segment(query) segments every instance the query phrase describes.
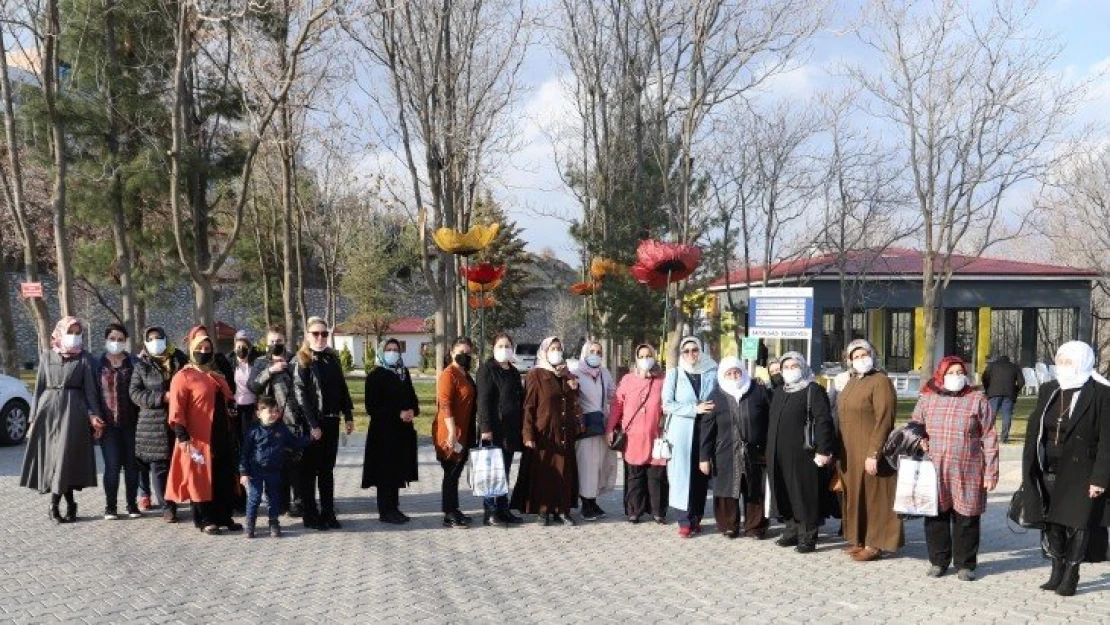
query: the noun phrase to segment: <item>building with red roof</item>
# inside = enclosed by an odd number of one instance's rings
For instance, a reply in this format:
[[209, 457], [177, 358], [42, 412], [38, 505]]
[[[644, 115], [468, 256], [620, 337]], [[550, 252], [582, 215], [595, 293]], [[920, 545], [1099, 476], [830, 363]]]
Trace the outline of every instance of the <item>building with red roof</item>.
[[376, 341], [394, 338], [400, 342], [403, 362], [409, 367], [420, 367], [422, 363], [422, 349], [432, 344], [432, 333], [427, 320], [421, 317], [403, 317], [394, 320], [383, 334], [379, 337], [377, 328], [365, 321], [351, 320], [337, 325], [334, 331], [335, 349], [341, 350], [345, 347], [351, 352], [354, 365], [357, 368], [373, 367], [374, 362], [365, 362], [372, 349], [376, 348]]

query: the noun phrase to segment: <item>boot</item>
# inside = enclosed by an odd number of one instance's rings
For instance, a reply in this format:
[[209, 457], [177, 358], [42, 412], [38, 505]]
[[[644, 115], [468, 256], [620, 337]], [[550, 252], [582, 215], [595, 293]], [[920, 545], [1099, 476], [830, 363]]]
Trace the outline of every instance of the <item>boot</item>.
[[282, 535], [281, 529], [279, 521], [270, 521], [269, 526], [269, 533], [272, 538], [280, 538]]
[[584, 519], [588, 521], [593, 521], [597, 519], [597, 516], [594, 510], [594, 500], [583, 497], [581, 499], [582, 503], [581, 512]]
[[64, 523], [65, 520], [61, 513], [59, 509], [59, 504], [56, 502], [52, 502], [49, 508], [49, 519], [58, 524]]
[[1052, 557], [1051, 573], [1049, 580], [1040, 586], [1041, 590], [1052, 591], [1056, 591], [1060, 584], [1063, 578], [1065, 566], [1065, 561], [1061, 558]]
[[1061, 580], [1055, 590], [1056, 594], [1060, 596], [1073, 596], [1076, 592], [1079, 579], [1079, 571], [1080, 563], [1068, 561], [1065, 565], [1062, 573]]

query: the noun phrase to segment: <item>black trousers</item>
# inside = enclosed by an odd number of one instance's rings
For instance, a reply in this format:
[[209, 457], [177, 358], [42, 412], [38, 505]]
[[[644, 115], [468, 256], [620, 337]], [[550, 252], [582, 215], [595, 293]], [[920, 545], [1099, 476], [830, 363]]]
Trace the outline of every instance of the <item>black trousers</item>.
[[[328, 416], [320, 419], [319, 424], [322, 434], [321, 439], [312, 442], [304, 452], [301, 475], [304, 516], [309, 521], [319, 518], [329, 519], [335, 517], [334, 496], [334, 471], [338, 450], [340, 418]], [[318, 488], [319, 494], [319, 508], [317, 508], [316, 493]]]
[[691, 449], [689, 487], [689, 496], [686, 514], [684, 518], [680, 518], [680, 526], [698, 526], [705, 513], [705, 508], [708, 491], [709, 477], [700, 471], [699, 467], [700, 457], [700, 447], [697, 442], [700, 441], [700, 427], [695, 420], [693, 444]]
[[788, 540], [797, 537], [799, 544], [804, 544], [811, 545], [816, 543], [818, 536], [818, 526], [816, 523], [812, 524], [807, 524], [791, 518], [784, 519], [785, 529], [782, 537]]
[[441, 461], [440, 463], [443, 470], [443, 477], [441, 489], [442, 505], [442, 510], [446, 515], [459, 509], [459, 481], [468, 459], [465, 456], [462, 460], [456, 461]]
[[303, 466], [303, 452], [295, 460], [291, 457], [287, 457], [282, 467], [283, 503], [283, 510], [294, 509], [303, 513], [304, 501], [303, 493], [304, 489]]
[[1085, 559], [1091, 532], [1084, 528], [1074, 528], [1054, 523], [1046, 523], [1042, 535], [1042, 546], [1049, 558], [1063, 560], [1067, 563], [1074, 564], [1080, 563]]
[[379, 516], [389, 512], [399, 511], [399, 487], [395, 485], [378, 485], [376, 489], [377, 508]]
[[952, 564], [958, 569], [975, 569], [977, 564], [977, 556], [980, 540], [980, 516], [964, 516], [952, 509], [942, 512], [937, 517], [926, 517], [924, 521], [926, 544], [931, 564], [945, 568]]
[[668, 504], [667, 494], [668, 488], [665, 466], [641, 465], [632, 465], [625, 463], [626, 482], [625, 501], [625, 514], [630, 517], [637, 517], [649, 512], [654, 517], [665, 517]]

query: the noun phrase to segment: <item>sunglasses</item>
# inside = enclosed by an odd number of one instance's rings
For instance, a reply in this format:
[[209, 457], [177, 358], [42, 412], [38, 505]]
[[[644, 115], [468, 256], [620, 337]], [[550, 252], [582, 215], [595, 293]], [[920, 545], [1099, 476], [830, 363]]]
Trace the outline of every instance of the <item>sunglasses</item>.
[[313, 331], [309, 333], [314, 337], [321, 338], [326, 338], [330, 335], [330, 331]]
[[684, 354], [695, 354], [700, 352], [700, 350], [695, 348], [696, 349], [688, 349], [682, 350], [683, 355]]

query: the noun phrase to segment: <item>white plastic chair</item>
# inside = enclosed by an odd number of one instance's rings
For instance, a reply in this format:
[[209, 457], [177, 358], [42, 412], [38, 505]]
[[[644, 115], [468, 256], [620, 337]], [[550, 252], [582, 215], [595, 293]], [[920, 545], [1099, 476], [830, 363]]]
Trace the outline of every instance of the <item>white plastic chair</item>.
[[1038, 384], [1044, 383], [1052, 379], [1049, 372], [1048, 368], [1044, 362], [1037, 362], [1035, 365], [1035, 371]]
[[1052, 365], [1048, 365], [1049, 379], [1054, 381], [1057, 377], [1057, 368], [1055, 364], [1050, 364]]
[[1022, 390], [1024, 395], [1036, 395], [1039, 391], [1039, 383], [1035, 372], [1032, 368], [1024, 367], [1022, 371], [1024, 381], [1024, 385]]

